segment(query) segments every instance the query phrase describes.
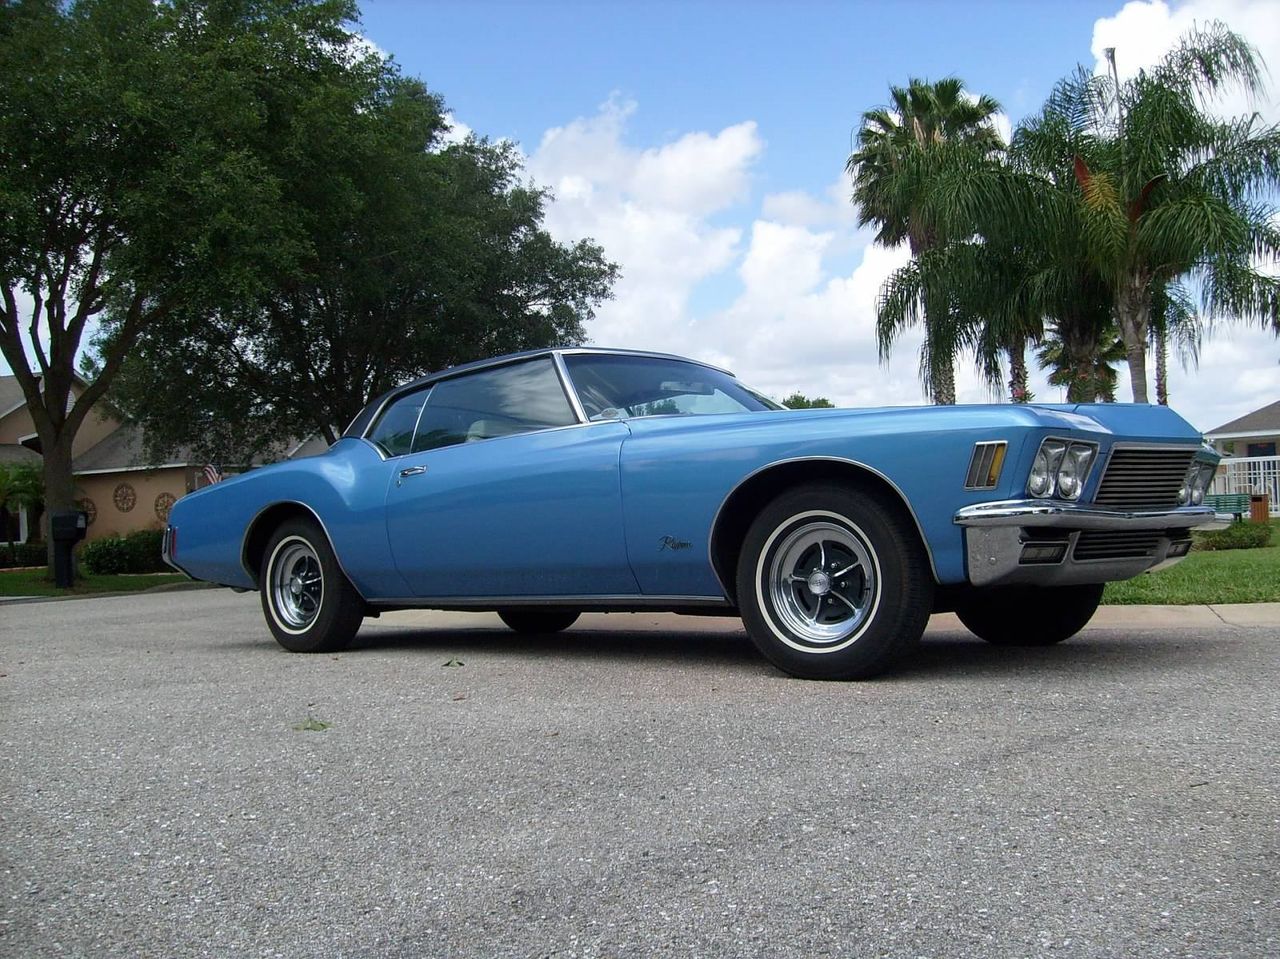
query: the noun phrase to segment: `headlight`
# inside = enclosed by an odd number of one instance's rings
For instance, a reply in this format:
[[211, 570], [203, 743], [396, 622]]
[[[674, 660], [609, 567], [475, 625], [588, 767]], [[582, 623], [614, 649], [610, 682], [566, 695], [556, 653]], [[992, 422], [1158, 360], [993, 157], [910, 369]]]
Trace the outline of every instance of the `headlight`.
[[1190, 490], [1189, 497], [1192, 505], [1199, 505], [1203, 503], [1204, 497], [1216, 471], [1216, 467], [1212, 464], [1204, 463], [1194, 463], [1190, 475]]
[[1086, 484], [1090, 470], [1097, 453], [1097, 444], [1050, 438], [1043, 441], [1037, 451], [1027, 482], [1028, 494], [1038, 498], [1047, 498], [1055, 495], [1068, 500], [1078, 500]]
[[1077, 500], [1081, 493], [1096, 451], [1092, 445], [1072, 443], [1067, 449], [1057, 475], [1057, 487], [1059, 495], [1069, 500]]
[[1028, 480], [1028, 492], [1033, 496], [1043, 498], [1054, 494], [1059, 468], [1068, 444], [1059, 440], [1045, 440], [1037, 452]]

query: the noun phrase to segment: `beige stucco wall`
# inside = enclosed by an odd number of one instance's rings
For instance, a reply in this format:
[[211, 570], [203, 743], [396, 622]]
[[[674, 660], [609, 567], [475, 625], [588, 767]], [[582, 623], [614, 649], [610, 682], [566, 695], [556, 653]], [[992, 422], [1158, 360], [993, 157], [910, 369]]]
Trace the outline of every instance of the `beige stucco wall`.
[[1265, 443], [1270, 442], [1278, 444], [1276, 449], [1280, 450], [1280, 433], [1251, 435], [1247, 437], [1228, 440], [1215, 439], [1212, 444], [1220, 454], [1224, 454], [1229, 444], [1232, 448], [1234, 457], [1243, 457], [1247, 455], [1247, 449], [1249, 444]]
[[[161, 529], [165, 524], [155, 510], [157, 498], [166, 493], [178, 498], [186, 494], [194, 480], [193, 471], [184, 467], [166, 469], [125, 471], [76, 477], [78, 497], [91, 499], [97, 512], [87, 532], [86, 539], [93, 539], [112, 534], [123, 534], [139, 529]], [[115, 504], [115, 493], [120, 484], [127, 484], [133, 491], [134, 507], [124, 512]]]
[[11, 412], [7, 415], [0, 419], [0, 444], [17, 444], [21, 438], [34, 432], [32, 421], [26, 408], [22, 407]]
[[[120, 426], [120, 422], [107, 414], [102, 406], [89, 411], [73, 442], [72, 455], [77, 457], [95, 445]], [[0, 444], [17, 444], [20, 439], [35, 433], [34, 423], [25, 405], [0, 419]], [[73, 394], [78, 396], [84, 391], [78, 386], [73, 386]]]

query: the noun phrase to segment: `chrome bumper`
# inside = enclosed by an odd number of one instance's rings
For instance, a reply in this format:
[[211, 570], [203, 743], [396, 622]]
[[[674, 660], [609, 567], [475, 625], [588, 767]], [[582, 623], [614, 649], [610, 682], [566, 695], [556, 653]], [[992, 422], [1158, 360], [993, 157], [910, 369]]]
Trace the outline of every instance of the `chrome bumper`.
[[953, 521], [964, 528], [969, 583], [978, 586], [1029, 584], [1050, 586], [1125, 580], [1157, 566], [1170, 565], [1185, 557], [1190, 528], [1212, 521], [1215, 513], [1208, 507], [1184, 507], [1164, 510], [1118, 511], [1054, 501], [1017, 500], [978, 504], [960, 509]]

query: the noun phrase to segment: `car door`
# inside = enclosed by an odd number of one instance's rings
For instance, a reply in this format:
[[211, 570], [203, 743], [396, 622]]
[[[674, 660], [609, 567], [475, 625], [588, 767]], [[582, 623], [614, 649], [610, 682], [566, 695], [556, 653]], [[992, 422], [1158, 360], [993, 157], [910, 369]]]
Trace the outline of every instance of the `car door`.
[[[420, 398], [411, 448], [396, 458], [386, 496], [387, 533], [396, 566], [417, 597], [447, 599], [627, 595], [639, 592], [628, 563], [623, 532], [619, 470], [620, 447], [629, 430], [620, 422], [578, 423], [550, 358], [543, 357], [441, 380]], [[407, 410], [388, 409], [387, 419], [405, 421], [413, 414], [413, 401], [406, 397]]]

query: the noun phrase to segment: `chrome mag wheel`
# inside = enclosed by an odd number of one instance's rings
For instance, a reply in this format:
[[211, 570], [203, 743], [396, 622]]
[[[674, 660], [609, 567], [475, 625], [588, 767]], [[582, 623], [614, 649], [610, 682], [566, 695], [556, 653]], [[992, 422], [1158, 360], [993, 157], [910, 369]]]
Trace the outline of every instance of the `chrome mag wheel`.
[[290, 536], [277, 544], [270, 563], [270, 589], [273, 609], [282, 628], [292, 631], [304, 631], [314, 622], [322, 607], [324, 599], [324, 577], [320, 559], [311, 544], [300, 536]]
[[781, 670], [805, 679], [863, 679], [878, 675], [898, 661], [918, 642], [932, 607], [933, 582], [924, 546], [901, 499], [871, 480], [845, 482], [817, 481], [784, 490], [762, 508], [746, 533], [737, 565], [736, 600], [748, 633], [760, 652]]
[[764, 557], [768, 564], [762, 581], [767, 585], [769, 605], [792, 646], [816, 652], [841, 648], [854, 640], [873, 613], [879, 597], [880, 579], [876, 562], [865, 540], [856, 529], [829, 515], [809, 514], [792, 518], [792, 522], [775, 532], [774, 542], [767, 546]]

